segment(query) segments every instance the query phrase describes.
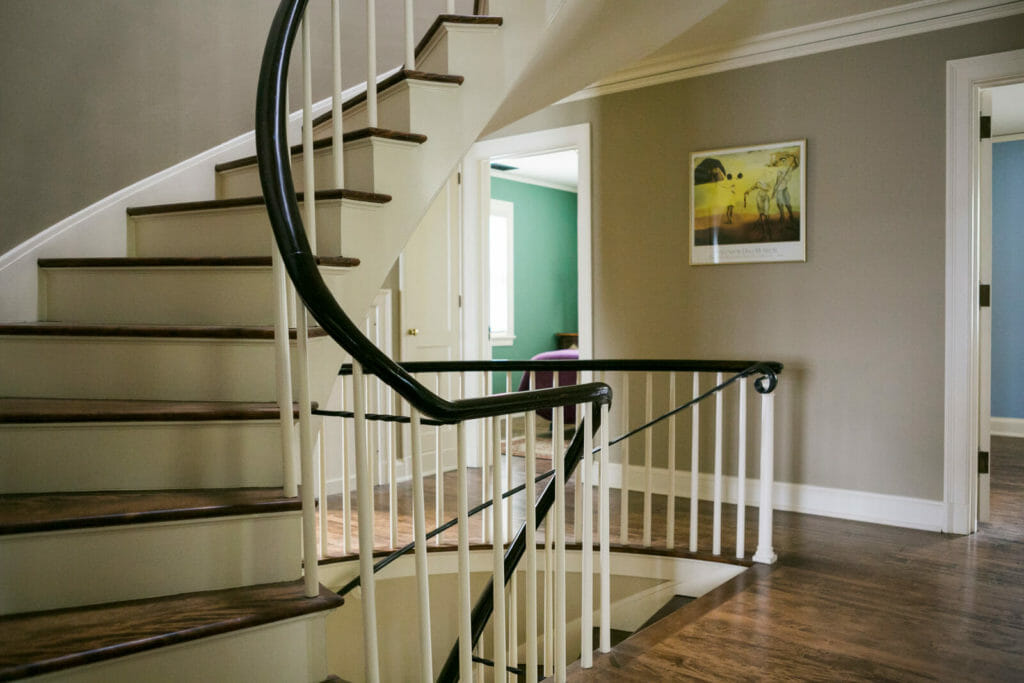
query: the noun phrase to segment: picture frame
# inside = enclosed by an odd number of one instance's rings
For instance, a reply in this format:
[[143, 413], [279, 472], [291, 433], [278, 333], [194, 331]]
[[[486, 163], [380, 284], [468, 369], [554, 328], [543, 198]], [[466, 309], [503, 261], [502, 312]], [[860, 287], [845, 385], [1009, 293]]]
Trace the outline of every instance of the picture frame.
[[750, 146], [693, 152], [690, 156], [690, 265], [806, 261], [806, 139]]

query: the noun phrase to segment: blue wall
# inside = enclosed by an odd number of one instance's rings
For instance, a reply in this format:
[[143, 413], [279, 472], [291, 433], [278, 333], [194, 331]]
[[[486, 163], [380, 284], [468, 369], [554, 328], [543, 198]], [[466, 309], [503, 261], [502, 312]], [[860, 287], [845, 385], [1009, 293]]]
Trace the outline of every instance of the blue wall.
[[1024, 419], [1024, 140], [993, 144], [993, 235], [992, 318], [992, 371], [991, 416]]
[[[516, 340], [512, 346], [492, 346], [492, 357], [496, 359], [528, 359], [537, 353], [556, 349], [555, 333], [577, 332], [577, 194], [501, 178], [491, 178], [491, 198], [514, 203], [514, 320]], [[494, 391], [504, 391], [505, 378], [495, 378]], [[518, 387], [519, 373], [513, 375], [513, 388]]]

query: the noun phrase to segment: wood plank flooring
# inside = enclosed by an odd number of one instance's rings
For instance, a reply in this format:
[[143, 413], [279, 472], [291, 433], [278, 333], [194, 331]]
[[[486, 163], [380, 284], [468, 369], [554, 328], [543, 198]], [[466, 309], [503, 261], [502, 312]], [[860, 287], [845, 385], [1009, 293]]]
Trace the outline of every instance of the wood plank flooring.
[[758, 567], [620, 644], [611, 654], [598, 656], [591, 671], [573, 670], [573, 681], [730, 680], [908, 680], [991, 681], [1024, 680], [1024, 439], [993, 438], [992, 521], [971, 537], [938, 534], [787, 513], [776, 513], [775, 535], [779, 561], [775, 567]]

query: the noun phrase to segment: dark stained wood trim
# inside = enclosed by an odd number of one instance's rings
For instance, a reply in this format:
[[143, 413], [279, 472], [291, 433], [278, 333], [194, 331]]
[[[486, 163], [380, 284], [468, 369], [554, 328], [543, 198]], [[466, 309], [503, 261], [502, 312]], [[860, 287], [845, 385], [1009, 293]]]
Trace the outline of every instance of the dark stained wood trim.
[[[137, 207], [129, 207], [126, 212], [128, 216], [141, 216], [157, 214], [237, 208], [257, 206], [265, 206], [265, 199], [261, 196], [154, 205]], [[380, 204], [391, 202], [391, 195], [353, 190], [342, 189], [340, 190], [322, 190], [315, 193], [315, 201], [346, 200]], [[299, 202], [304, 202], [304, 192], [297, 192], [297, 198]]]
[[427, 46], [436, 34], [444, 24], [480, 25], [501, 26], [503, 23], [503, 18], [495, 16], [483, 16], [443, 14], [437, 17], [427, 32], [417, 45], [415, 49], [415, 55], [418, 57], [423, 49]]
[[[261, 257], [103, 257], [81, 258], [38, 258], [39, 268], [91, 268], [148, 267], [271, 267], [271, 256]], [[351, 267], [358, 266], [360, 262], [358, 258], [348, 257], [316, 257], [317, 265], [327, 267]]]
[[[103, 337], [215, 339], [244, 339], [267, 340], [274, 338], [274, 328], [270, 326], [205, 326], [201, 325], [185, 326], [76, 323], [53, 322], [26, 322], [22, 323], [0, 323], [0, 336], [58, 336]], [[308, 336], [315, 338], [326, 336], [326, 332], [320, 327], [310, 327]], [[293, 327], [290, 331], [290, 337], [295, 340], [296, 332]]]
[[58, 493], [0, 494], [0, 536], [19, 534], [197, 519], [253, 514], [297, 511], [301, 509], [301, 499], [285, 497], [280, 488], [204, 489], [149, 491], [64, 492]]
[[302, 580], [99, 605], [0, 617], [0, 680], [13, 680], [71, 668], [199, 639], [331, 610], [342, 605], [343, 600], [322, 586], [316, 598], [305, 598]]
[[[280, 413], [276, 403], [264, 402], [220, 402], [85, 399], [25, 398], [0, 398], [0, 424], [27, 424], [81, 422], [170, 422], [277, 420]], [[293, 417], [298, 418], [298, 404], [293, 407]]]
[[[343, 144], [371, 137], [381, 138], [420, 144], [426, 142], [427, 136], [419, 134], [372, 127], [368, 127], [348, 132], [343, 134]], [[255, 155], [215, 165], [215, 172], [223, 172], [256, 165], [258, 158]], [[316, 139], [313, 144], [314, 151], [328, 147], [333, 144], [333, 137]], [[292, 155], [298, 155], [302, 153], [302, 145], [298, 144], [291, 147], [290, 151]]]
[[[378, 96], [391, 87], [407, 80], [412, 80], [460, 85], [464, 82], [464, 77], [458, 75], [442, 74], [406, 69], [402, 69], [384, 79], [377, 82]], [[354, 95], [343, 103], [341, 110], [346, 111], [366, 101], [366, 91]], [[313, 119], [314, 128], [332, 120], [333, 111], [328, 111]]]

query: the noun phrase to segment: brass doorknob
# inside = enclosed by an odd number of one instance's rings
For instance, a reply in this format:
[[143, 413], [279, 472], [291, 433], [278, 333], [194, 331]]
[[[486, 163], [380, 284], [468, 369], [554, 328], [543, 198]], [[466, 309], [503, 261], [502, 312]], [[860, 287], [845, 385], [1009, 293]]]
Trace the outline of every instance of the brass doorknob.
[[420, 333], [418, 328], [410, 328], [407, 332], [407, 334], [412, 336], [416, 336]]

